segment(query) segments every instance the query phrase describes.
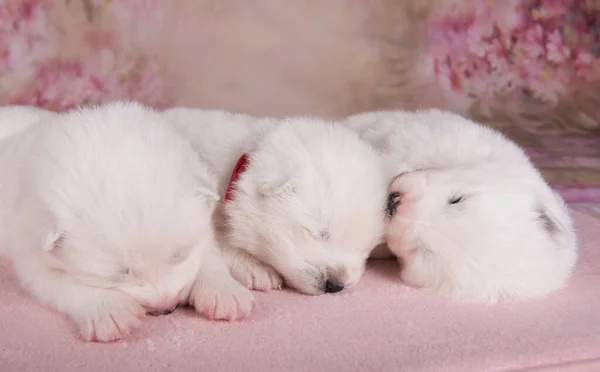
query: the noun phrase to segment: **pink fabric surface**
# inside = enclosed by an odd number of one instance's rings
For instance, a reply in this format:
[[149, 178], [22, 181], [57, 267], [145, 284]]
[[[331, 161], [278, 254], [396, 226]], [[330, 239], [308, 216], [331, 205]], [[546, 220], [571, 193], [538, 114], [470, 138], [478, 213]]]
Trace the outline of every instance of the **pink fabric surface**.
[[6, 260], [0, 261], [0, 371], [179, 371], [488, 371], [600, 371], [600, 220], [574, 211], [582, 248], [580, 261], [569, 286], [546, 299], [528, 302], [485, 305], [452, 301], [407, 288], [396, 279], [397, 268], [393, 262], [373, 262], [361, 283], [355, 289], [332, 295], [309, 297], [286, 291], [257, 294], [259, 307], [249, 320], [233, 323], [209, 322], [184, 309], [167, 316], [148, 318], [140, 329], [127, 340], [111, 344], [86, 343], [78, 339], [71, 323], [58, 314], [38, 304], [19, 288]]

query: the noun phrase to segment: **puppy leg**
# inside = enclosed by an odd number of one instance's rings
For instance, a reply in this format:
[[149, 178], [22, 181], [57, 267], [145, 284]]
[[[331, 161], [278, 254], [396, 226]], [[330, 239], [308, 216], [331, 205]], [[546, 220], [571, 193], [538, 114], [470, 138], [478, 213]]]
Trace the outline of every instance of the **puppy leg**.
[[[79, 308], [71, 312], [70, 316], [76, 321], [79, 326], [80, 332], [84, 339], [91, 341], [107, 342], [121, 339], [129, 335], [132, 330], [138, 328], [145, 315], [145, 309], [136, 301], [131, 297], [121, 292], [102, 289], [96, 289], [89, 287], [83, 287], [79, 289], [79, 300], [84, 299]], [[75, 291], [71, 291], [71, 295], [75, 295]]]
[[253, 290], [266, 291], [273, 289], [281, 289], [283, 282], [281, 277], [272, 267], [261, 262], [256, 259], [251, 255], [246, 252], [236, 248], [227, 247], [223, 249], [223, 256], [228, 266], [233, 277], [247, 287]]
[[234, 320], [243, 318], [249, 316], [255, 304], [255, 300], [253, 294], [232, 277], [230, 272], [219, 251], [215, 248], [206, 254], [195, 282], [190, 294], [189, 303], [195, 308], [197, 312], [205, 316], [210, 319], [221, 320]]
[[68, 316], [75, 321], [83, 338], [88, 341], [108, 342], [122, 339], [141, 325], [141, 321], [145, 315], [145, 310], [138, 302], [124, 293], [107, 289], [90, 287], [69, 278], [63, 273], [56, 272], [49, 268], [42, 265], [28, 265], [17, 271], [22, 281], [36, 298]]

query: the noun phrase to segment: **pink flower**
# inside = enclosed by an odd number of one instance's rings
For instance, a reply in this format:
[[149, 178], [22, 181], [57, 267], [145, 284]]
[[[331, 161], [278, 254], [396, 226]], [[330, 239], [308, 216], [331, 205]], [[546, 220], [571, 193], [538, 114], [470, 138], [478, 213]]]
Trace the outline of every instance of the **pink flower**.
[[553, 32], [548, 35], [546, 44], [547, 58], [548, 60], [557, 64], [563, 63], [569, 59], [571, 55], [571, 51], [569, 47], [563, 44], [563, 39], [561, 33], [557, 28]]

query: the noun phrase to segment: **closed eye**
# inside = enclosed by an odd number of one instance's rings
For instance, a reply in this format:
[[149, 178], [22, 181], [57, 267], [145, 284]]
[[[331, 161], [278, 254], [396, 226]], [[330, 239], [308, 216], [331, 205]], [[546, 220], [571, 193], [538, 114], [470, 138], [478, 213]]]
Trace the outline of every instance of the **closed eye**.
[[120, 270], [119, 270], [115, 276], [117, 281], [124, 281], [128, 280], [132, 278], [136, 275], [134, 271], [127, 267], [125, 267]]
[[319, 232], [319, 238], [324, 241], [330, 240], [329, 239], [331, 235], [331, 233], [328, 229], [324, 229]]
[[309, 233], [311, 235], [313, 239], [321, 241], [328, 241], [331, 235], [331, 233], [329, 229], [324, 229], [316, 231], [312, 229], [306, 228], [308, 227], [303, 227], [305, 231]]
[[464, 201], [467, 198], [464, 196], [453, 196], [448, 200], [448, 204], [453, 205], [458, 204]]
[[182, 262], [186, 260], [189, 255], [191, 250], [191, 246], [184, 246], [186, 247], [181, 247], [175, 251], [172, 255], [171, 259], [173, 264], [177, 264]]

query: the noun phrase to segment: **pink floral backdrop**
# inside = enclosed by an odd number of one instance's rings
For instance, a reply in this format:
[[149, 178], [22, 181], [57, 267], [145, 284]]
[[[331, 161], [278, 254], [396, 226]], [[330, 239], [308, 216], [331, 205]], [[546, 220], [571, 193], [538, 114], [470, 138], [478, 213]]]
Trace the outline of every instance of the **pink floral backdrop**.
[[[312, 0], [299, 0], [284, 6], [270, 0], [258, 0], [252, 4], [234, 0], [0, 0], [0, 104], [30, 104], [56, 110], [121, 98], [135, 99], [159, 108], [180, 104], [241, 110], [273, 115], [302, 113], [341, 116], [356, 111], [395, 107], [437, 106], [457, 111], [500, 129], [523, 145], [547, 178], [570, 201], [600, 215], [600, 208], [589, 202], [600, 202], [600, 0], [507, 0], [502, 2], [483, 0], [430, 0], [431, 7], [414, 18], [411, 31], [382, 25], [402, 25], [409, 9], [428, 1], [397, 0], [394, 8], [389, 1], [336, 0], [326, 4]], [[382, 39], [410, 65], [405, 69], [393, 68], [386, 61]], [[381, 87], [387, 84], [381, 76], [393, 77], [398, 98], [383, 100]]]
[[[573, 93], [573, 89], [594, 89], [600, 76], [598, 57], [600, 53], [600, 2], [585, 0], [509, 0], [504, 2], [472, 1], [473, 5], [468, 10], [451, 14], [436, 14], [428, 24], [429, 52], [426, 57], [426, 67], [442, 89], [452, 93], [456, 101], [480, 111], [484, 115], [492, 115], [500, 100], [512, 103], [515, 112], [532, 112], [532, 104], [545, 108], [556, 107], [565, 96]], [[583, 126], [589, 125], [597, 129], [598, 124], [575, 119], [574, 122]], [[597, 89], [592, 94], [600, 100]]]

